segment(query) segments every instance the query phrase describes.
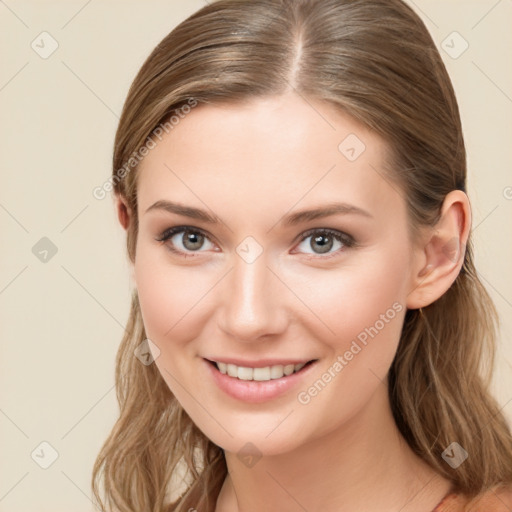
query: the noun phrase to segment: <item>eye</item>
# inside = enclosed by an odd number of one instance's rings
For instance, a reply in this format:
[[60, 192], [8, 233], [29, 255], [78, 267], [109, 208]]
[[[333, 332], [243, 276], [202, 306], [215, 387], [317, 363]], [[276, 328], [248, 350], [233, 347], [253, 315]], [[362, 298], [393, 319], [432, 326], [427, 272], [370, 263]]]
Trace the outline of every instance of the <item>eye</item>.
[[166, 243], [171, 251], [179, 253], [196, 252], [205, 252], [200, 249], [209, 250], [215, 247], [206, 234], [196, 228], [185, 226], [177, 226], [165, 230], [160, 236], [156, 238], [157, 241]]
[[[294, 252], [303, 252], [307, 254], [321, 255], [326, 254], [323, 259], [334, 256], [338, 253], [342, 252], [344, 248], [350, 248], [356, 245], [355, 240], [349, 235], [339, 231], [324, 228], [311, 230], [303, 234], [299, 244]], [[193, 257], [193, 253], [204, 252], [208, 250], [216, 250], [215, 246], [207, 235], [199, 229], [189, 226], [177, 226], [166, 229], [156, 240], [165, 243], [171, 251], [185, 257]]]
[[[314, 229], [303, 234], [300, 244], [296, 247], [300, 249], [300, 252], [304, 252], [307, 254], [314, 254], [316, 255], [329, 254], [328, 258], [340, 252], [345, 248], [355, 247], [355, 241], [351, 236], [339, 231], [328, 229]], [[335, 250], [331, 252], [334, 247]], [[312, 252], [308, 251], [310, 248]]]

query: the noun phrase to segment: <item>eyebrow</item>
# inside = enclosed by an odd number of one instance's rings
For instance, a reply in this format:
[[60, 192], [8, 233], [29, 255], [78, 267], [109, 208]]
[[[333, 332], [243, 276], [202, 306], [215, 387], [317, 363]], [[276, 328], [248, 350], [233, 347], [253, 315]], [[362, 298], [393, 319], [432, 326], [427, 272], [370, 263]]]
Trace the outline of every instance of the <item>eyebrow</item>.
[[[281, 223], [285, 226], [291, 226], [313, 220], [339, 214], [349, 214], [360, 215], [369, 218], [374, 218], [369, 212], [356, 206], [345, 203], [330, 203], [321, 207], [303, 210], [286, 215], [281, 219]], [[154, 210], [161, 210], [202, 221], [209, 224], [218, 224], [222, 223], [219, 217], [214, 214], [201, 209], [166, 200], [159, 200], [149, 207], [145, 213]]]

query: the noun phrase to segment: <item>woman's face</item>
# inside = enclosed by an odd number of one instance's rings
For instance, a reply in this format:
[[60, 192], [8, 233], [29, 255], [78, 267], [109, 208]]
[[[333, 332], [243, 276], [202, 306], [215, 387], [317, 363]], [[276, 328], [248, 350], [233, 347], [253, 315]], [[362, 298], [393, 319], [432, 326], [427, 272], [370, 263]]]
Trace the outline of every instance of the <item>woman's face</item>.
[[[138, 210], [139, 226], [135, 264], [135, 278], [147, 335], [154, 344], [155, 362], [164, 380], [198, 428], [216, 444], [235, 453], [251, 442], [261, 454], [283, 453], [345, 426], [364, 411], [383, 384], [397, 348], [412, 281], [415, 251], [408, 240], [406, 204], [397, 187], [383, 177], [384, 142], [376, 135], [326, 104], [290, 94], [241, 104], [196, 106], [144, 158], [138, 180]], [[291, 365], [316, 361], [287, 377]], [[210, 361], [221, 362], [220, 368], [232, 374], [223, 375]]]

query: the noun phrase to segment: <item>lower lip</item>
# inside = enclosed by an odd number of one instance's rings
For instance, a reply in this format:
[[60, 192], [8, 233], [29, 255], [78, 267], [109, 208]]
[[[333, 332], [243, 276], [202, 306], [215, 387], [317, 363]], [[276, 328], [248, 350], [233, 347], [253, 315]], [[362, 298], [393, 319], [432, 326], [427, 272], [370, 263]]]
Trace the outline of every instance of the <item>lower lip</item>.
[[233, 398], [250, 403], [261, 403], [278, 397], [286, 393], [299, 383], [311, 370], [319, 361], [314, 361], [295, 373], [278, 379], [274, 379], [266, 381], [246, 381], [221, 373], [216, 366], [203, 359], [205, 365], [219, 388]]

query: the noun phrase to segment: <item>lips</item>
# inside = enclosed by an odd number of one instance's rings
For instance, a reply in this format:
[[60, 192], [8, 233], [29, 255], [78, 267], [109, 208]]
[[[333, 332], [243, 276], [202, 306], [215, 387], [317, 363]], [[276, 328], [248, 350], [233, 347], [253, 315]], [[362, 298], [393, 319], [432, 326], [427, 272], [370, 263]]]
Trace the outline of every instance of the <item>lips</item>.
[[285, 376], [288, 376], [301, 370], [303, 367], [312, 362], [311, 360], [293, 364], [285, 360], [280, 364], [273, 364], [265, 365], [260, 361], [256, 363], [247, 363], [239, 365], [223, 361], [209, 360], [222, 374], [242, 380], [251, 381], [265, 381], [279, 379]]
[[205, 360], [215, 363], [220, 362], [227, 364], [233, 364], [240, 367], [260, 368], [269, 366], [280, 365], [286, 366], [287, 365], [305, 364], [316, 359], [312, 358], [304, 358], [300, 359], [296, 358], [281, 359], [273, 358], [269, 358], [251, 361], [236, 358], [222, 357], [209, 357]]
[[[232, 376], [227, 373], [222, 373], [215, 361], [202, 358], [207, 372], [220, 389], [225, 393], [238, 400], [251, 403], [260, 403], [280, 397], [298, 386], [317, 364], [318, 360], [313, 360], [298, 362], [296, 364], [303, 365], [299, 370], [295, 371], [295, 365], [291, 374], [273, 379], [258, 380], [254, 379], [254, 371], [265, 372], [267, 367], [258, 366], [252, 367], [240, 367], [250, 370], [253, 374], [251, 379], [238, 378], [238, 372], [240, 368], [234, 365], [237, 369], [237, 377]], [[233, 364], [219, 361], [227, 366]], [[242, 370], [242, 376], [246, 370]], [[255, 364], [261, 364], [261, 360], [259, 362]], [[258, 372], [256, 376], [258, 379]]]

